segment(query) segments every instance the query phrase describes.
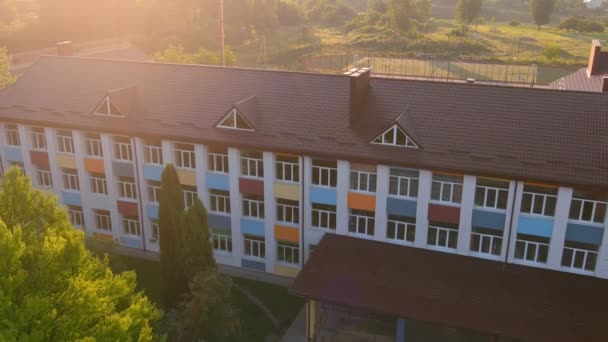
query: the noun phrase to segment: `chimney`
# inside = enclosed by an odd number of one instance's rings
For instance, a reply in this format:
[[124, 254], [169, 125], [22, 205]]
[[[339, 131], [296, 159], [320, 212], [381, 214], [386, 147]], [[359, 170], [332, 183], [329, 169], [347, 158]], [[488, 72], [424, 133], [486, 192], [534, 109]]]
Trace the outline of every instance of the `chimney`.
[[65, 42], [60, 42], [56, 44], [57, 50], [57, 55], [60, 56], [67, 57], [71, 57], [73, 53], [72, 45], [72, 41], [63, 41]]
[[344, 74], [350, 77], [349, 110], [349, 126], [354, 127], [360, 120], [365, 104], [369, 90], [371, 73], [370, 68], [352, 68]]
[[603, 77], [602, 82], [602, 87], [601, 92], [604, 93], [608, 93], [608, 77]]
[[[601, 48], [601, 44], [599, 40], [593, 40], [591, 49], [587, 71], [589, 76], [594, 76], [600, 73], [600, 70], [602, 66], [602, 59], [608, 57], [607, 53], [602, 53]], [[601, 55], [607, 55], [606, 57]]]

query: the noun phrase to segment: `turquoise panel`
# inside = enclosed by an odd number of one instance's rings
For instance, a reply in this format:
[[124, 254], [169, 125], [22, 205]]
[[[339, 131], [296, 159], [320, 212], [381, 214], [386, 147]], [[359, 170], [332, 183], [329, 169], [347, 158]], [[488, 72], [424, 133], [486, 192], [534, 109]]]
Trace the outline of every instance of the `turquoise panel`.
[[494, 212], [477, 209], [473, 209], [472, 222], [472, 226], [476, 227], [480, 227], [493, 229], [503, 231], [505, 223], [506, 217], [506, 213]]
[[61, 196], [61, 200], [63, 204], [67, 205], [82, 206], [81, 199], [81, 197], [79, 193], [77, 193], [62, 191]]
[[597, 245], [601, 245], [603, 240], [603, 235], [604, 231], [603, 227], [591, 226], [580, 224], [568, 223], [566, 233], [566, 240], [592, 244]]
[[330, 205], [337, 205], [337, 194], [335, 189], [328, 189], [319, 187], [311, 186], [310, 189], [310, 199], [312, 203], [316, 203]]
[[209, 189], [212, 189], [229, 191], [229, 179], [228, 175], [219, 174], [213, 173], [207, 173], [206, 176], [206, 184]]
[[400, 199], [389, 197], [387, 200], [387, 213], [389, 214], [403, 216], [411, 217], [416, 218], [416, 212], [417, 202], [412, 200]]
[[264, 272], [265, 270], [265, 263], [263, 262], [250, 260], [246, 259], [242, 259], [241, 262], [241, 267], [246, 268]]
[[518, 228], [516, 232], [524, 234], [537, 236], [551, 238], [554, 222], [553, 218], [535, 217], [530, 216], [520, 215], [518, 222]]
[[143, 244], [141, 240], [141, 239], [134, 238], [124, 237], [121, 236], [119, 239], [120, 245], [132, 248], [141, 249], [143, 248]]
[[148, 218], [153, 219], [158, 219], [158, 205], [148, 204], [146, 207], [147, 214]]
[[12, 147], [8, 146], [4, 148], [5, 156], [8, 161], [23, 162], [23, 158], [22, 153], [20, 148]]
[[163, 167], [159, 165], [143, 165], [143, 178], [149, 180], [160, 181], [161, 179], [162, 174], [163, 170]]
[[260, 221], [242, 218], [241, 219], [240, 221], [241, 225], [241, 230], [242, 234], [246, 234], [251, 235], [263, 237], [265, 236], [265, 228], [264, 221]]
[[230, 216], [219, 215], [213, 214], [209, 214], [208, 216], [208, 220], [210, 228], [224, 230], [231, 230], [231, 220]]

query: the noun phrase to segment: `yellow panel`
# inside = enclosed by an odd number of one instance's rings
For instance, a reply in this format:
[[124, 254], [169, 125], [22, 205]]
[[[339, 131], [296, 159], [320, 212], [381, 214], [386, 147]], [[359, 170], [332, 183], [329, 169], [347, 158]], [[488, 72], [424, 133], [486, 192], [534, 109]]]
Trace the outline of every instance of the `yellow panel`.
[[300, 197], [299, 184], [288, 184], [280, 182], [274, 182], [274, 196], [277, 198], [287, 199], [290, 200], [299, 201]]
[[182, 170], [177, 170], [179, 180], [182, 185], [195, 186], [196, 188], [196, 175], [194, 172]]
[[75, 157], [73, 155], [69, 155], [57, 153], [55, 157], [58, 167], [62, 168], [77, 169]]
[[103, 241], [113, 241], [113, 236], [108, 234], [98, 233], [96, 232], [93, 234], [96, 239]]
[[307, 336], [311, 342], [315, 338], [314, 334], [315, 330], [316, 314], [316, 301], [312, 300], [309, 300], [307, 307], [309, 319], [307, 321]]
[[294, 267], [290, 267], [278, 264], [277, 264], [274, 269], [275, 273], [276, 274], [287, 277], [295, 278], [297, 275], [299, 271], [299, 269]]
[[371, 172], [375, 173], [377, 171], [377, 167], [376, 165], [364, 164], [355, 163], [351, 163], [350, 165], [350, 169], [354, 171], [358, 171]]

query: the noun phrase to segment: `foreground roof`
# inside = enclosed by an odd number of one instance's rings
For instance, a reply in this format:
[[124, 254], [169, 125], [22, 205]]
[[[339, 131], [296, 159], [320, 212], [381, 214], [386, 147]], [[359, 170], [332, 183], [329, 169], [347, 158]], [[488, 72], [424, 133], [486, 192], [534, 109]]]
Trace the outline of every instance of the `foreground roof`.
[[325, 234], [290, 288], [290, 293], [312, 299], [385, 313], [392, 314], [409, 319], [439, 323], [458, 328], [471, 329], [493, 335], [513, 337], [531, 341], [607, 341], [608, 337], [605, 327], [605, 315], [608, 304], [608, 281], [594, 278], [456, 255], [333, 234]]
[[552, 82], [549, 86], [553, 89], [564, 90], [571, 90], [593, 92], [602, 92], [603, 78], [608, 76], [608, 69], [606, 72], [591, 76], [589, 76], [587, 68], [583, 68], [576, 71]]
[[[601, 94], [470, 84], [372, 78], [359, 121], [355, 126], [349, 126], [350, 76], [143, 62], [115, 61], [78, 58], [42, 57], [12, 87], [0, 92], [0, 120], [149, 136], [159, 136], [177, 140], [305, 154], [319, 157], [342, 158], [357, 162], [379, 163], [509, 178], [591, 186], [608, 188], [608, 97]], [[131, 105], [127, 118], [109, 118], [90, 115], [105, 95], [118, 89], [132, 89], [132, 98], [123, 100]], [[397, 121], [414, 133], [419, 150], [370, 144], [372, 140]], [[255, 133], [214, 128], [215, 124], [232, 108], [241, 108], [255, 126]]]

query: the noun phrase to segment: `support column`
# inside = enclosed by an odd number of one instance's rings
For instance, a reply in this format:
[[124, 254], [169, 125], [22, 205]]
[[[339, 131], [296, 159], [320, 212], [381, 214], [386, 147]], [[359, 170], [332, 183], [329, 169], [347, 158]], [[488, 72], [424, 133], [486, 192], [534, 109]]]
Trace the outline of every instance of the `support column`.
[[336, 215], [336, 234], [345, 235], [348, 233], [348, 224], [349, 220], [348, 215], [348, 194], [350, 187], [349, 183], [350, 177], [349, 175], [350, 171], [350, 165], [349, 161], [337, 160], [337, 186], [336, 190], [337, 194]]
[[387, 220], [387, 199], [389, 187], [390, 170], [388, 166], [382, 165], [377, 165], [376, 201], [375, 214], [375, 229], [374, 240], [383, 241], [386, 239]]
[[402, 318], [398, 318], [397, 321], [396, 336], [395, 341], [398, 342], [405, 342], [406, 338], [406, 320]]
[[[503, 242], [500, 255], [500, 260], [506, 260], [507, 256], [507, 250], [510, 242], [511, 224], [511, 220], [513, 216], [514, 204], [515, 195], [516, 189], [516, 181], [510, 181], [509, 184], [506, 212], [505, 213], [505, 219], [504, 228], [502, 236]], [[511, 244], [512, 248], [515, 246]]]
[[195, 151], [196, 169], [195, 171], [196, 175], [197, 193], [199, 198], [207, 210], [209, 210], [209, 194], [208, 189], [206, 185], [206, 172], [208, 168], [207, 151], [206, 146], [197, 144], [195, 146]]
[[[85, 155], [84, 147], [82, 143], [83, 139], [82, 133], [79, 131], [72, 131], [72, 136], [74, 148], [74, 156], [77, 167], [77, 172], [79, 180], [82, 212], [84, 217], [85, 211], [90, 211], [90, 196], [92, 196], [88, 177], [88, 173], [85, 168], [83, 156]], [[85, 230], [87, 234], [93, 234], [94, 225], [90, 225], [85, 223]]]
[[464, 175], [463, 182], [463, 188], [460, 209], [460, 216], [458, 236], [457, 247], [457, 254], [468, 255], [470, 250], [470, 239], [472, 228], [472, 212], [474, 203], [476, 182], [476, 176]]
[[417, 203], [416, 219], [415, 246], [421, 248], [425, 248], [427, 244], [427, 235], [429, 222], [428, 221], [428, 208], [431, 194], [432, 172], [425, 170], [420, 170], [419, 175], [419, 183]]
[[144, 156], [145, 152], [144, 151], [145, 141], [138, 137], [133, 137], [134, 145], [134, 152], [135, 160], [137, 160], [136, 167], [138, 194], [138, 203], [141, 213], [141, 217], [139, 219], [142, 225], [142, 230], [144, 233], [141, 239], [145, 239], [143, 246], [145, 246], [145, 250], [159, 252], [159, 246], [158, 242], [154, 243], [151, 242], [152, 234], [152, 228], [147, 209], [148, 198], [147, 195], [147, 182], [143, 174]]
[[274, 236], [274, 225], [276, 217], [276, 208], [273, 188], [275, 176], [274, 157], [273, 152], [263, 152], [264, 185], [264, 200], [265, 248], [265, 258], [266, 272], [274, 273], [274, 268], [276, 261], [276, 245], [277, 243]]
[[[63, 180], [61, 170], [58, 166], [56, 162], [56, 152], [55, 129], [46, 127], [45, 130], [45, 135], [49, 160], [49, 164], [53, 182], [53, 192], [60, 198], [63, 187]], [[85, 225], [90, 224], [86, 218], [86, 213], [83, 213], [85, 221]], [[3, 161], [8, 165], [7, 161], [3, 157]]]
[[25, 174], [30, 176], [33, 184], [36, 184], [37, 175], [36, 173], [37, 169], [33, 168], [31, 161], [31, 157], [29, 152], [31, 148], [31, 140], [30, 129], [23, 125], [17, 125], [21, 146], [21, 151], [24, 169]]
[[[112, 135], [108, 134], [100, 134], [102, 145], [104, 160], [104, 169], [106, 178], [109, 204], [109, 209], [111, 214], [112, 230], [112, 234], [115, 239], [120, 238], [122, 227], [121, 216], [118, 210], [117, 201], [119, 197], [116, 177], [114, 176], [113, 167], [114, 154], [113, 148]], [[92, 210], [90, 210], [90, 215], [94, 221]], [[103, 207], [98, 209], [104, 209]]]
[[239, 150], [234, 148], [228, 148], [229, 172], [229, 181], [230, 199], [231, 211], [230, 218], [231, 216], [232, 252], [234, 265], [240, 268], [243, 248], [243, 241], [240, 224], [240, 218], [242, 214], [242, 206], [241, 195], [239, 189], [240, 162]]
[[559, 187], [554, 219], [554, 223], [552, 235], [550, 242], [548, 258], [547, 263], [547, 267], [558, 271], [561, 267], [561, 261], [565, 239], [569, 213], [573, 192], [573, 188]]
[[511, 214], [512, 218], [510, 228], [510, 235], [508, 238], [509, 243], [508, 245], [507, 262], [512, 263], [514, 258], [514, 254], [516, 243], [517, 237], [518, 223], [524, 186], [524, 182], [518, 181], [515, 186], [514, 200]]
[[604, 225], [604, 230], [602, 243], [600, 247], [599, 252], [598, 258], [596, 266], [596, 276], [601, 278], [608, 279], [608, 215], [606, 215]]
[[163, 161], [165, 165], [170, 164], [168, 163], [174, 164], [174, 163], [173, 142], [165, 140], [162, 140], [161, 143], [163, 159]]

